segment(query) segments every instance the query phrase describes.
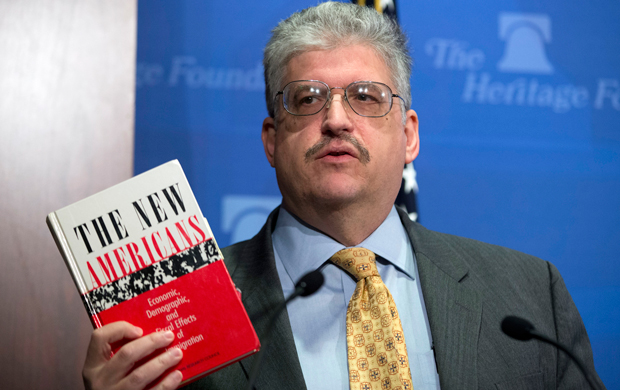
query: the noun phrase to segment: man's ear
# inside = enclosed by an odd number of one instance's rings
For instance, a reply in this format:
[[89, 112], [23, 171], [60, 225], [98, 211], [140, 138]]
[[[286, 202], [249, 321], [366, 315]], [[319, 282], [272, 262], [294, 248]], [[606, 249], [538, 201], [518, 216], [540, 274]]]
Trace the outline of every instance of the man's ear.
[[274, 121], [274, 118], [268, 117], [263, 121], [261, 138], [264, 146], [264, 150], [267, 158], [271, 166], [274, 167], [275, 165], [275, 160], [274, 156], [275, 144], [276, 133]]
[[418, 156], [419, 150], [418, 118], [416, 111], [409, 109], [406, 114], [406, 120], [404, 128], [406, 139], [406, 158], [405, 163], [410, 163]]

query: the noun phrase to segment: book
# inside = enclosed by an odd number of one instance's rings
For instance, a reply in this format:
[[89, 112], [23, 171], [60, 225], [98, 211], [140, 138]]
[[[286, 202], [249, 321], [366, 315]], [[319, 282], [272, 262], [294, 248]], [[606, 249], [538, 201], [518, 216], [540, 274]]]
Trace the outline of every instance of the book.
[[116, 321], [124, 320], [143, 329], [145, 334], [157, 331], [170, 330], [175, 333], [175, 339], [169, 347], [179, 347], [185, 355], [175, 368], [183, 373], [183, 385], [235, 362], [258, 351], [260, 344], [237, 291], [224, 264], [222, 255], [206, 219], [202, 214], [179, 162], [173, 160], [47, 215], [47, 223], [78, 290], [94, 328]]

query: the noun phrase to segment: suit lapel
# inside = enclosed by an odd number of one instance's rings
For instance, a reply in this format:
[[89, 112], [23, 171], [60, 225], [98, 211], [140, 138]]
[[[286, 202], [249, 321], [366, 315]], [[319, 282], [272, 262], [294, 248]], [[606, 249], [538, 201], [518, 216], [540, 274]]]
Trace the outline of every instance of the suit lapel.
[[[278, 208], [270, 216], [260, 232], [250, 242], [245, 248], [243, 253], [236, 254], [240, 261], [231, 272], [236, 285], [242, 292], [242, 300], [259, 338], [263, 342], [274, 309], [285, 301], [276, 268], [271, 237], [271, 233], [277, 217]], [[295, 347], [292, 331], [286, 310], [283, 310], [275, 321], [269, 345], [262, 345], [262, 348], [267, 348], [256, 384], [256, 389], [306, 389], [305, 383]], [[245, 371], [249, 374], [256, 359], [256, 354], [240, 362]]]
[[457, 251], [447, 243], [439, 240], [434, 233], [411, 221], [406, 213], [398, 211], [412, 243], [417, 262], [419, 276], [434, 345], [441, 387], [445, 389], [460, 389], [477, 388], [477, 348], [482, 310], [481, 300], [475, 290], [469, 286], [468, 279], [469, 268]]

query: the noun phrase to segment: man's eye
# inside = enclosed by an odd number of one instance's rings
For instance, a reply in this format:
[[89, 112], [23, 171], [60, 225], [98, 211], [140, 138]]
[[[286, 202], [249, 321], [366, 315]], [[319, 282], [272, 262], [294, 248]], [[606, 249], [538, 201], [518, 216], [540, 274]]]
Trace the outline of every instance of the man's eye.
[[305, 96], [307, 97], [303, 97], [300, 101], [300, 104], [312, 104], [317, 99], [313, 96]]
[[368, 103], [375, 103], [379, 101], [376, 97], [370, 94], [367, 94], [359, 93], [354, 95], [353, 99], [359, 102]]
[[298, 104], [301, 105], [309, 105], [314, 104], [320, 101], [320, 96], [316, 95], [307, 95], [309, 96], [304, 96], [299, 98], [298, 100]]

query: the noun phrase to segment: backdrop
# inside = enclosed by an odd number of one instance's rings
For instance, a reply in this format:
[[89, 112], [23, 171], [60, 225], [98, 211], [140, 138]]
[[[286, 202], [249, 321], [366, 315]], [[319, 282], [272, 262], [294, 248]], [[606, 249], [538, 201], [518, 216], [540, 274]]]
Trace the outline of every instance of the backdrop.
[[[620, 389], [620, 305], [620, 24], [620, 3], [613, 1], [580, 0], [516, 1], [509, 0], [456, 2], [437, 0], [398, 2], [398, 19], [408, 34], [415, 64], [412, 80], [413, 107], [420, 116], [421, 153], [416, 163], [420, 220], [428, 228], [514, 248], [553, 262], [561, 271], [584, 320], [592, 342], [596, 367], [609, 389]], [[139, 1], [136, 106], [135, 172], [139, 173], [171, 159], [179, 158], [221, 247], [253, 235], [280, 199], [274, 173], [264, 157], [260, 136], [261, 122], [266, 115], [261, 60], [270, 29], [293, 12], [315, 4], [316, 0], [210, 1]]]

